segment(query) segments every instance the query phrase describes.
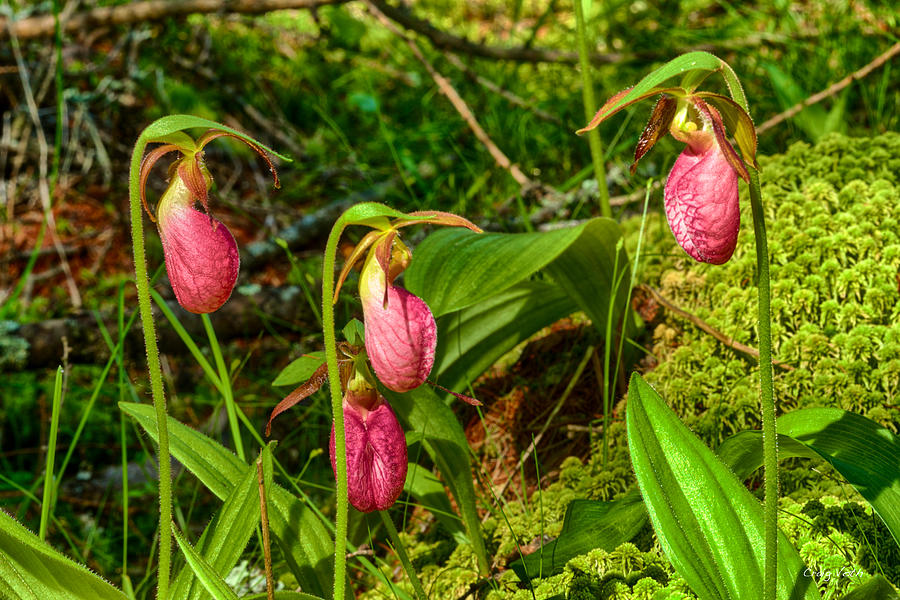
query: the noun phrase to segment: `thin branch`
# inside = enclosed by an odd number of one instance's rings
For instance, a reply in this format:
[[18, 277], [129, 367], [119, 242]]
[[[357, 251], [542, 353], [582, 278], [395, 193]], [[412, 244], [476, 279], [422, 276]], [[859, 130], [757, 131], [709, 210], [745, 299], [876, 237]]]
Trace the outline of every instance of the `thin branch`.
[[862, 79], [885, 64], [900, 52], [900, 42], [898, 42], [871, 62], [820, 92], [816, 93], [797, 104], [762, 123], [757, 129], [757, 133], [761, 133], [796, 115], [806, 108], [835, 95], [847, 87], [854, 81]]
[[[39, 171], [38, 188], [44, 211], [46, 223], [54, 246], [60, 259], [60, 264], [66, 277], [68, 291], [74, 308], [79, 309], [82, 305], [82, 300], [77, 286], [75, 282], [61, 242], [57, 233], [57, 226], [52, 209], [51, 186], [48, 173], [49, 147], [41, 124], [36, 100], [31, 87], [27, 68], [20, 50], [18, 39], [14, 32], [10, 31], [12, 41], [11, 45], [18, 68], [28, 111], [35, 129], [39, 148]], [[47, 70], [52, 71], [55, 64]], [[54, 63], [56, 59], [54, 54]]]
[[[146, 0], [122, 5], [99, 7], [74, 14], [62, 23], [63, 34], [81, 31], [90, 31], [99, 27], [140, 23], [193, 14], [226, 13], [259, 14], [277, 10], [290, 9], [312, 9], [326, 5], [343, 3], [348, 0]], [[6, 39], [11, 33], [20, 39], [30, 39], [51, 36], [54, 29], [54, 20], [52, 15], [42, 15], [11, 22], [8, 18], [0, 18], [0, 39]]]
[[512, 163], [509, 159], [491, 139], [480, 125], [464, 100], [446, 78], [437, 71], [424, 55], [416, 42], [408, 38], [397, 27], [375, 4], [376, 0], [364, 0], [367, 6], [372, 14], [388, 29], [405, 41], [414, 55], [425, 68], [437, 85], [441, 92], [445, 95], [479, 140], [483, 144], [499, 166], [508, 171], [515, 181], [523, 188], [532, 188], [534, 184], [521, 170], [517, 165]]
[[[664, 297], [655, 288], [642, 284], [635, 287], [653, 296], [654, 300], [669, 311], [689, 321], [697, 327], [710, 335], [727, 347], [759, 361], [759, 350], [736, 341], [711, 326], [697, 316], [682, 309]], [[778, 361], [773, 361], [773, 365], [787, 371], [793, 371], [795, 367]]]
[[445, 52], [444, 56], [448, 61], [463, 72], [469, 78], [493, 93], [498, 95], [514, 105], [519, 106], [531, 112], [539, 118], [562, 126], [563, 123], [561, 119], [534, 106], [524, 99], [508, 90], [502, 88], [492, 81], [480, 75], [472, 70], [454, 54]]

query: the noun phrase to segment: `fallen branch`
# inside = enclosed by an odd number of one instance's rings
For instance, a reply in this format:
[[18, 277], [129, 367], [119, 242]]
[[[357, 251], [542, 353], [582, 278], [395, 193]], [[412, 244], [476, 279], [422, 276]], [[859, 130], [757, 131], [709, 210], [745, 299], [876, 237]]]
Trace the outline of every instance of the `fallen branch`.
[[[196, 14], [224, 13], [259, 14], [277, 10], [290, 9], [312, 9], [326, 5], [343, 3], [348, 0], [144, 0], [121, 5], [98, 7], [85, 11], [76, 13], [61, 22], [63, 33], [71, 33], [81, 31], [89, 31], [98, 27], [140, 23]], [[21, 40], [53, 36], [54, 28], [54, 15], [41, 15], [12, 21], [8, 18], [0, 18], [0, 39], [9, 38], [10, 31]]]
[[[9, 321], [0, 321], [0, 372], [47, 368], [59, 364], [67, 345], [69, 363], [99, 364], [109, 359], [109, 349], [100, 334], [96, 314], [81, 310], [70, 317], [23, 324]], [[238, 289], [221, 309], [210, 315], [220, 341], [238, 338], [254, 338], [277, 323], [299, 326], [311, 326], [316, 319], [301, 287], [297, 286], [262, 287], [252, 293], [242, 293]], [[155, 308], [154, 317], [159, 329], [159, 344], [162, 352], [173, 355], [187, 354], [188, 350], [162, 314]], [[186, 312], [173, 299], [166, 302], [194, 339], [202, 339], [206, 334], [201, 321], [197, 316]], [[132, 328], [126, 338], [124, 354], [137, 359], [143, 354], [143, 339], [139, 328]], [[115, 327], [116, 319], [113, 314], [101, 318], [108, 327]], [[283, 325], [277, 328], [284, 331]]]
[[[707, 333], [727, 347], [752, 358], [758, 362], [759, 358], [759, 350], [736, 341], [711, 326], [697, 316], [682, 309], [664, 297], [655, 288], [642, 284], [635, 287], [652, 296], [655, 301], [669, 311], [689, 321], [701, 330]], [[795, 370], [793, 366], [777, 361], [773, 361], [773, 365], [784, 370], [790, 371]]]
[[804, 109], [835, 95], [855, 81], [862, 79], [878, 68], [885, 64], [900, 52], [900, 42], [898, 42], [865, 66], [818, 93], [814, 94], [783, 112], [767, 120], [757, 128], [757, 133], [761, 133], [796, 115]]
[[[295, 251], [319, 246], [327, 237], [334, 223], [346, 209], [357, 203], [382, 201], [389, 193], [397, 187], [397, 179], [391, 179], [374, 185], [362, 192], [355, 192], [320, 209], [304, 216], [289, 227], [279, 232], [276, 237], [284, 242], [289, 250]], [[252, 243], [242, 249], [241, 264], [243, 273], [248, 273], [257, 267], [284, 254], [285, 250], [271, 238], [266, 240]]]
[[404, 35], [376, 4], [377, 0], [366, 0], [366, 4], [372, 14], [387, 28], [406, 42], [413, 54], [426, 69], [441, 91], [448, 99], [478, 139], [483, 144], [499, 166], [508, 171], [515, 181], [523, 188], [530, 188], [535, 185], [521, 170], [517, 165], [513, 163], [491, 139], [480, 125], [464, 100], [446, 78], [437, 71], [424, 55], [416, 43]]

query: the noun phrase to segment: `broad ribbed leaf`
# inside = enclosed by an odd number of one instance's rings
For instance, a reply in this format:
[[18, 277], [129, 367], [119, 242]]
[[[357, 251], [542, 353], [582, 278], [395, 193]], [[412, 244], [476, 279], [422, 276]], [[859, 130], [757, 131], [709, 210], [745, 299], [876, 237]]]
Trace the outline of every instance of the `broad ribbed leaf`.
[[387, 390], [385, 394], [405, 429], [420, 434], [423, 446], [440, 471], [458, 506], [471, 544], [479, 563], [479, 569], [486, 575], [489, 565], [477, 507], [477, 501], [473, 484], [468, 443], [462, 428], [453, 412], [430, 387], [424, 385], [402, 395]]
[[[630, 381], [626, 414], [628, 442], [636, 477], [655, 531], [670, 562], [700, 598], [712, 600], [758, 600], [763, 576], [764, 552], [764, 527], [762, 506], [717, 456], [700, 441], [642, 378], [635, 372]], [[781, 600], [814, 600], [820, 597], [811, 577], [802, 577], [805, 567], [796, 551], [784, 535], [779, 534], [778, 550], [777, 597]]]
[[[778, 418], [780, 458], [799, 456], [810, 458], [822, 458], [831, 464], [871, 505], [887, 526], [896, 542], [900, 545], [900, 439], [888, 429], [861, 415], [835, 408], [812, 408], [793, 411]], [[718, 452], [727, 456], [726, 462], [731, 461], [739, 477], [745, 477], [762, 465], [761, 433], [757, 431], [741, 432], [724, 441]]]
[[609, 502], [589, 500], [574, 500], [567, 508], [562, 530], [558, 538], [544, 545], [539, 549], [510, 565], [521, 581], [541, 577], [546, 577], [561, 572], [569, 560], [597, 548], [611, 551], [621, 544], [632, 539], [648, 520], [640, 493], [635, 489], [619, 499]]
[[476, 304], [487, 298], [500, 293], [538, 271], [559, 255], [580, 236], [585, 225], [539, 233], [521, 233], [517, 234], [491, 233], [477, 234], [467, 229], [444, 229], [431, 234], [416, 248], [411, 265], [404, 274], [407, 289], [424, 300], [436, 317]]
[[523, 281], [477, 304], [440, 317], [437, 322], [438, 336], [435, 363], [432, 373], [437, 382], [451, 390], [463, 390], [508, 351], [538, 331], [575, 311], [578, 305], [559, 286], [539, 281]]
[[409, 463], [404, 487], [404, 491], [412, 495], [421, 506], [430, 511], [451, 535], [458, 539], [465, 537], [463, 526], [461, 520], [454, 512], [442, 482], [430, 471], [424, 467], [415, 463]]
[[173, 528], [174, 537], [186, 560], [188, 566], [193, 572], [204, 588], [214, 600], [238, 600], [237, 594], [227, 585], [222, 577], [188, 542], [177, 528]]
[[0, 598], [11, 600], [127, 600], [125, 594], [83, 566], [64, 556], [0, 509]]
[[[322, 596], [332, 587], [332, 569], [334, 549], [333, 538], [317, 516], [303, 503], [282, 487], [273, 484], [269, 507], [270, 528], [291, 571], [306, 590]], [[223, 501], [241, 481], [247, 467], [236, 455], [206, 436], [169, 417], [167, 421], [171, 455], [188, 469], [214, 494]], [[152, 406], [121, 402], [120, 408], [136, 420], [154, 440], [158, 439], [155, 413]]]
[[895, 589], [885, 578], [880, 575], [876, 575], [871, 578], [864, 584], [860, 586], [841, 598], [841, 600], [900, 600], [900, 596]]
[[[601, 333], [605, 332], [607, 322], [611, 317], [613, 332], [630, 293], [629, 261], [624, 249], [617, 249], [617, 243], [621, 236], [621, 229], [612, 219], [597, 218], [586, 223], [579, 237], [544, 269], [591, 319], [594, 325]], [[609, 313], [611, 294], [615, 295], [611, 313]]]
[[[617, 254], [615, 246], [622, 233], [618, 226], [612, 219], [596, 218], [573, 227], [546, 232], [514, 234], [490, 233], [476, 234], [467, 230], [443, 230], [431, 235], [417, 247], [405, 278], [406, 288], [426, 301], [436, 318], [473, 305], [506, 291], [543, 268], [557, 283], [592, 319], [601, 332], [606, 322], [613, 265]], [[628, 265], [624, 251], [619, 251], [618, 268], [624, 271]], [[625, 294], [627, 279], [622, 282], [620, 293]]]
[[[227, 576], [239, 559], [250, 538], [259, 522], [260, 516], [257, 469], [254, 462], [246, 471], [241, 481], [234, 488], [206, 528], [194, 548], [221, 578]], [[192, 569], [187, 564], [175, 579], [170, 595], [171, 599], [197, 599], [205, 597], [204, 587], [195, 577]], [[272, 454], [267, 446], [263, 451]]]
[[275, 386], [294, 386], [306, 382], [325, 361], [324, 352], [314, 352], [301, 356], [293, 361], [283, 369], [272, 383]]

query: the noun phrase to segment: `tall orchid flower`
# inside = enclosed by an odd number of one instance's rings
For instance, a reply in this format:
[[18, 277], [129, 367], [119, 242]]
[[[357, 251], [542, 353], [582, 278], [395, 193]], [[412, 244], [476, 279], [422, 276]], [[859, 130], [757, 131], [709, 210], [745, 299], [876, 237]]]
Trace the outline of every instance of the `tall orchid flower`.
[[[350, 383], [343, 401], [343, 412], [346, 435], [348, 486], [348, 499], [353, 506], [363, 512], [388, 509], [397, 499], [403, 490], [407, 471], [407, 452], [405, 436], [395, 414], [384, 398], [361, 377], [355, 377]], [[336, 474], [335, 431], [333, 425], [329, 444], [332, 469]]]
[[[654, 88], [649, 92], [631, 101], [622, 102], [630, 90], [625, 90], [614, 96], [600, 110], [588, 126], [578, 133], [592, 129], [609, 116], [628, 105], [656, 94], [662, 93], [635, 149], [635, 159], [631, 167], [632, 175], [639, 161], [659, 139], [668, 133], [686, 145], [669, 172], [664, 191], [664, 200], [667, 220], [676, 240], [689, 256], [700, 262], [722, 264], [730, 259], [735, 249], [740, 225], [740, 209], [738, 199], [738, 177], [749, 181], [748, 163], [758, 169], [755, 161], [756, 143], [755, 130], [748, 114], [735, 101], [721, 95], [678, 88]], [[732, 127], [743, 157], [737, 153], [726, 137], [726, 123]]]
[[360, 275], [359, 291], [364, 315], [366, 351], [376, 376], [388, 388], [397, 392], [411, 391], [425, 382], [433, 367], [437, 340], [436, 323], [431, 311], [424, 301], [401, 287], [393, 285], [393, 280], [409, 261], [409, 249], [395, 236], [386, 236], [372, 248]]
[[[148, 153], [142, 162], [140, 176], [141, 199], [151, 219], [156, 222], [162, 242], [167, 273], [177, 300], [184, 309], [194, 313], [210, 313], [220, 308], [230, 297], [238, 277], [240, 260], [236, 241], [226, 226], [210, 214], [208, 200], [213, 180], [205, 164], [203, 148], [210, 141], [218, 137], [227, 136], [239, 139], [255, 150], [266, 160], [275, 180], [275, 188], [279, 186], [277, 174], [267, 154], [258, 146], [227, 132], [211, 129], [195, 143], [185, 135], [178, 138], [178, 143], [166, 144]], [[158, 204], [155, 218], [147, 203], [145, 191], [146, 181], [153, 166], [161, 157], [172, 151], [179, 151], [181, 155], [170, 168], [170, 182]], [[198, 201], [204, 209], [205, 213], [193, 208]]]

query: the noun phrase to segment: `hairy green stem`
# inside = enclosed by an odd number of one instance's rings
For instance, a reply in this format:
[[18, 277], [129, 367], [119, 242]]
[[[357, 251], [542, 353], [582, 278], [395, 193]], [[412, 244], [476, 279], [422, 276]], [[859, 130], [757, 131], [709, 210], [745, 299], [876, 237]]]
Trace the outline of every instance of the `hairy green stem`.
[[419, 600], [427, 600], [427, 596], [415, 570], [412, 565], [403, 543], [399, 538], [399, 534], [396, 527], [387, 511], [378, 511], [387, 531], [389, 537], [396, 553], [412, 584], [415, 594]]
[[758, 173], [751, 169], [750, 197], [753, 216], [757, 259], [759, 319], [758, 327], [759, 338], [760, 395], [763, 431], [763, 447], [765, 480], [764, 487], [765, 555], [764, 600], [775, 600], [777, 591], [777, 516], [779, 489], [776, 422], [773, 379], [769, 266], [765, 222]]
[[140, 316], [144, 335], [152, 397], [156, 413], [158, 433], [159, 490], [159, 532], [160, 530], [157, 598], [164, 600], [168, 598], [172, 544], [172, 506], [171, 469], [166, 406], [155, 326], [153, 319], [145, 252], [140, 195], [139, 170], [146, 142], [143, 134], [134, 147], [129, 173], [129, 195], [136, 284]]
[[[576, 34], [582, 82], [582, 92], [585, 118], [586, 122], [590, 122], [596, 110], [596, 105], [591, 75], [591, 69], [584, 11], [582, 0], [574, 0], [576, 23]], [[607, 217], [612, 215], [607, 184], [603, 149], [598, 128], [588, 131], [587, 136], [599, 194], [601, 215]]]
[[334, 317], [334, 273], [338, 243], [344, 227], [344, 220], [339, 218], [329, 235], [326, 245], [323, 268], [322, 320], [325, 351], [335, 431], [336, 500], [335, 539], [334, 587], [334, 600], [343, 600], [345, 592], [346, 570], [346, 542], [348, 522], [348, 492], [345, 436], [340, 377], [338, 366]]

